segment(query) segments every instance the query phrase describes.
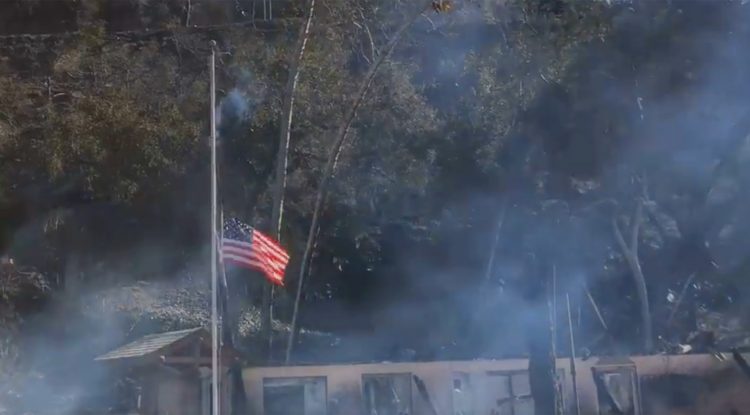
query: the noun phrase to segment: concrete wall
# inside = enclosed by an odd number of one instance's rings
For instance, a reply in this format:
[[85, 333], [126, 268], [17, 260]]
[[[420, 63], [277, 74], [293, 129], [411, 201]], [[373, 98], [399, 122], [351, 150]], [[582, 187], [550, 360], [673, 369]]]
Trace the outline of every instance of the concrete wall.
[[[322, 376], [327, 378], [328, 415], [355, 415], [364, 413], [361, 378], [364, 374], [412, 373], [422, 379], [439, 414], [453, 414], [453, 376], [455, 372], [467, 373], [474, 386], [474, 402], [477, 415], [491, 414], [496, 402], [495, 391], [478, 385], [487, 384], [490, 376], [488, 372], [522, 372], [528, 370], [528, 362], [526, 359], [492, 360], [411, 363], [389, 363], [316, 366], [263, 367], [245, 369], [243, 373], [245, 387], [252, 414], [263, 415], [263, 379], [271, 377], [313, 377]], [[639, 377], [653, 377], [668, 374], [678, 374], [703, 377], [708, 385], [701, 390], [692, 409], [670, 409], [663, 415], [750, 415], [750, 382], [738, 372], [731, 359], [721, 362], [709, 355], [659, 356], [631, 357]], [[584, 361], [580, 359], [576, 360], [577, 382], [581, 415], [598, 415], [599, 409], [596, 387], [592, 370], [596, 368], [612, 367], [611, 361], [592, 358]], [[556, 368], [563, 373], [563, 393], [567, 407], [573, 404], [573, 388], [568, 359], [558, 359]], [[412, 415], [431, 414], [429, 407], [412, 384]]]

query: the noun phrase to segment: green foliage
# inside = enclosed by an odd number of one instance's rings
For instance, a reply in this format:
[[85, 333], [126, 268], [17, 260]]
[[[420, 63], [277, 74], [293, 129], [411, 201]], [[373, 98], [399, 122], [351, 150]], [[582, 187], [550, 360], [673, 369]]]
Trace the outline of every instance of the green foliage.
[[138, 48], [119, 45], [102, 47], [74, 46], [59, 53], [46, 82], [35, 79], [5, 80], [3, 97], [14, 104], [2, 107], [10, 112], [3, 135], [3, 155], [15, 163], [3, 165], [11, 170], [6, 175], [18, 174], [19, 167], [37, 180], [57, 180], [80, 175], [87, 191], [104, 200], [129, 200], [138, 195], [162, 190], [184, 172], [195, 152], [203, 122], [197, 115], [195, 102], [205, 95], [205, 83], [184, 86], [176, 60], [164, 57], [158, 45], [151, 43]]

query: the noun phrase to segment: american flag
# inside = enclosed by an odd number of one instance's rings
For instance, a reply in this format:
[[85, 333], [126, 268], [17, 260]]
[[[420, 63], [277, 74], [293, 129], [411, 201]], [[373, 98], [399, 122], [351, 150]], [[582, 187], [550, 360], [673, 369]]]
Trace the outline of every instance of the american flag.
[[284, 272], [290, 256], [276, 241], [237, 219], [233, 218], [225, 221], [223, 231], [221, 252], [223, 261], [243, 267], [257, 270], [261, 272], [274, 284], [283, 285]]

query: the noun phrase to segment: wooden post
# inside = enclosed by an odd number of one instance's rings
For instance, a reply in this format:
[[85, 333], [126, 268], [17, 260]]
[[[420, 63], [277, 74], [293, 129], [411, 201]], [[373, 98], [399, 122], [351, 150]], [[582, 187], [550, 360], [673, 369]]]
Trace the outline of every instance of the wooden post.
[[557, 338], [557, 285], [556, 264], [552, 264], [552, 271], [551, 288], [549, 296], [548, 303], [550, 326], [550, 342], [551, 340], [550, 350], [554, 364], [553, 367], [553, 374], [555, 385], [555, 413], [558, 415], [562, 415], [563, 411], [562, 399], [561, 398], [560, 379], [558, 375], [556, 363], [557, 363], [557, 352], [556, 348]]
[[[584, 290], [587, 297], [600, 323], [605, 331], [608, 331], [608, 326], [605, 321], [603, 315], [600, 310], [590, 291], [584, 283]], [[579, 325], [580, 328], [580, 322]]]
[[576, 376], [575, 355], [575, 346], [573, 328], [569, 294], [566, 293], [567, 312], [569, 329], [570, 341], [570, 369], [573, 389], [574, 407], [574, 415], [580, 415], [580, 407], [577, 384]]

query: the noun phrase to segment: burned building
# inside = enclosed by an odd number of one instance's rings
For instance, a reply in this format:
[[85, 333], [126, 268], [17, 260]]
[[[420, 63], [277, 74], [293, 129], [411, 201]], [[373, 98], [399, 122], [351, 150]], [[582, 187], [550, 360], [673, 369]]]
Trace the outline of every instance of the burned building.
[[[428, 415], [443, 414], [466, 415], [534, 415], [534, 403], [530, 389], [527, 359], [450, 361], [246, 368], [243, 375], [252, 415]], [[576, 359], [576, 378], [572, 378], [569, 359], [558, 359], [556, 365], [565, 414], [596, 415], [750, 415], [750, 379], [744, 376], [731, 359], [721, 360], [712, 355], [664, 355]], [[574, 380], [577, 387], [577, 400], [573, 388]]]
[[[211, 391], [211, 336], [205, 329], [196, 328], [184, 330], [153, 334], [145, 336], [96, 358], [97, 361], [111, 369], [112, 375], [121, 386], [119, 393], [121, 399], [116, 412], [123, 414], [156, 415], [206, 415], [210, 413]], [[229, 367], [237, 356], [235, 350], [225, 347], [220, 350], [221, 364], [220, 385], [222, 407], [231, 410], [231, 384], [228, 373]]]

